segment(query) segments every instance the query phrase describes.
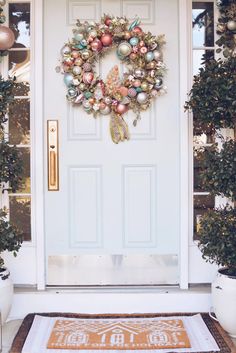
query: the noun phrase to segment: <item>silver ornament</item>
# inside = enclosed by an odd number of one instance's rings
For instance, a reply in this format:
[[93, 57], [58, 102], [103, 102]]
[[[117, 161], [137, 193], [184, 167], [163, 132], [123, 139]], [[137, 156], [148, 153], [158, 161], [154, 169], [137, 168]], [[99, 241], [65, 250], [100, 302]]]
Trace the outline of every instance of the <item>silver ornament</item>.
[[163, 82], [162, 78], [159, 77], [155, 79], [155, 88], [159, 89], [160, 88], [162, 87], [163, 83]]
[[93, 38], [97, 37], [97, 31], [93, 29], [93, 31], [92, 29], [89, 33], [89, 37], [90, 36]]
[[100, 113], [103, 115], [108, 115], [109, 114], [111, 110], [109, 106], [104, 107], [106, 108], [100, 110]]
[[6, 4], [6, 0], [0, 0], [0, 6], [4, 6]]
[[227, 22], [227, 26], [228, 30], [232, 31], [236, 31], [236, 22], [233, 20], [231, 20]]
[[91, 110], [91, 106], [92, 107], [89, 101], [88, 100], [84, 100], [82, 104], [83, 104], [84, 109], [87, 111]]
[[64, 56], [68, 56], [71, 52], [71, 48], [67, 45], [65, 45], [61, 50], [61, 54]]
[[109, 105], [110, 104], [112, 103], [112, 99], [109, 97], [105, 97], [104, 100], [105, 103]]
[[129, 55], [132, 51], [132, 46], [127, 42], [124, 42], [120, 43], [117, 49], [117, 52], [118, 56], [125, 57]]
[[78, 86], [80, 83], [81, 82], [77, 79], [73, 79], [73, 85]]
[[162, 56], [160, 51], [156, 50], [153, 52], [154, 58], [154, 60], [159, 61], [161, 57]]
[[133, 46], [135, 46], [139, 43], [139, 39], [136, 37], [132, 37], [129, 42], [131, 42], [129, 43]]
[[81, 74], [82, 70], [80, 66], [74, 66], [72, 72], [73, 70], [73, 74], [76, 75], [76, 76]]
[[75, 98], [77, 95], [77, 90], [74, 88], [69, 88], [67, 92], [68, 99], [69, 98]]
[[71, 73], [65, 73], [64, 76], [64, 83], [68, 86], [72, 85], [74, 77]]
[[148, 97], [148, 95], [146, 93], [142, 92], [137, 95], [137, 99], [138, 103], [143, 104], [147, 101]]
[[90, 56], [90, 52], [87, 50], [83, 50], [81, 54], [82, 58], [82, 59], [87, 60]]
[[145, 71], [142, 69], [135, 69], [134, 72], [134, 76], [137, 78], [143, 78], [145, 75]]

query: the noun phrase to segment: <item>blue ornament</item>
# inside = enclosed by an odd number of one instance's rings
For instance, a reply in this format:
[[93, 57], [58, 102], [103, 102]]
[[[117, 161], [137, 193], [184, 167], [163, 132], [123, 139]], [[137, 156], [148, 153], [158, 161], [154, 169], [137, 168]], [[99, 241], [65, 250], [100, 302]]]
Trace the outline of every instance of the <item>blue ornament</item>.
[[64, 76], [64, 82], [68, 87], [72, 85], [73, 83], [73, 78], [74, 78], [72, 74], [70, 73], [65, 73]]
[[80, 42], [80, 44], [83, 48], [87, 47], [87, 43], [86, 39], [82, 39]]
[[139, 43], [139, 39], [136, 37], [132, 37], [129, 42], [131, 42], [129, 43], [133, 46], [135, 46]]
[[137, 94], [138, 93], [142, 92], [142, 88], [141, 87], [137, 87], [136, 90]]
[[129, 31], [131, 31], [132, 30], [140, 24], [140, 19], [135, 19], [131, 24], [129, 27]]
[[79, 42], [84, 38], [84, 35], [81, 33], [76, 32], [74, 36], [74, 39]]
[[154, 58], [154, 56], [153, 52], [147, 52], [145, 56], [145, 58], [147, 62], [151, 62]]
[[92, 95], [93, 94], [89, 91], [88, 91], [84, 93], [85, 98], [87, 98], [87, 99], [91, 97]]

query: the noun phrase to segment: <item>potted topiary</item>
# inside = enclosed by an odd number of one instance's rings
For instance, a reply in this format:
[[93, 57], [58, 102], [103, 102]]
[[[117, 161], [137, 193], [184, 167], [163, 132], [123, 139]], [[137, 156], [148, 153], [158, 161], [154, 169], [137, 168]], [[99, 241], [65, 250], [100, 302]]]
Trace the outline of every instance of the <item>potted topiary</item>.
[[219, 47], [215, 52], [224, 54], [220, 60], [205, 60], [205, 66], [201, 68], [198, 75], [194, 76], [194, 80], [185, 109], [193, 111], [194, 131], [195, 135], [214, 133], [217, 143], [195, 151], [201, 162], [200, 179], [203, 189], [213, 195], [228, 198], [227, 204], [212, 210], [207, 210], [200, 220], [200, 227], [198, 233], [199, 247], [205, 260], [220, 266], [215, 280], [212, 284], [212, 298], [215, 315], [222, 326], [231, 336], [236, 337], [236, 210], [235, 206], [236, 196], [236, 144], [235, 137], [226, 141], [223, 137], [223, 129], [229, 130], [231, 137], [235, 131], [236, 121], [236, 46], [235, 38], [236, 28], [236, 5], [234, 0], [220, 0], [218, 4], [220, 15], [218, 22], [217, 30], [219, 37], [216, 43]]
[[21, 245], [22, 239], [20, 233], [7, 219], [7, 214], [6, 209], [0, 209], [0, 306], [2, 319], [2, 323], [4, 323], [10, 311], [13, 293], [13, 284], [10, 278], [9, 279], [10, 274], [9, 270], [5, 267], [3, 258], [1, 256], [2, 252], [7, 251], [5, 250], [12, 252], [15, 257]]
[[[16, 147], [11, 145], [6, 141], [4, 139], [4, 125], [7, 120], [7, 115], [6, 115], [9, 103], [12, 102], [12, 91], [14, 83], [14, 80], [3, 80], [0, 76], [0, 189], [2, 193], [9, 190], [16, 192], [21, 186], [22, 180], [21, 176], [23, 172], [22, 158], [19, 151]], [[2, 322], [6, 321], [11, 306], [13, 291], [13, 284], [9, 277], [10, 274], [8, 270], [4, 265], [2, 254], [5, 250], [12, 252], [15, 257], [20, 248], [22, 241], [21, 235], [17, 228], [10, 223], [7, 219], [7, 212], [5, 208], [1, 208], [0, 211], [0, 307], [2, 318]]]

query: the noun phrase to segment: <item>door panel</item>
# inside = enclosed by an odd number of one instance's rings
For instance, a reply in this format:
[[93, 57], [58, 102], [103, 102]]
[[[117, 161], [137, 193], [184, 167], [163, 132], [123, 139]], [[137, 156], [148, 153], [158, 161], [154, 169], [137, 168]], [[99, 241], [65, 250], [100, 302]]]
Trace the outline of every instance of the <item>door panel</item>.
[[[58, 0], [55, 8], [55, 0], [46, 0], [44, 6], [44, 80], [45, 104], [44, 108], [45, 128], [47, 119], [59, 119], [59, 164], [60, 182], [59, 191], [53, 192], [45, 191], [45, 210], [46, 252], [49, 265], [47, 283], [60, 285], [60, 278], [54, 276], [58, 269], [66, 271], [69, 256], [76, 267], [80, 267], [78, 259], [83, 259], [81, 267], [86, 271], [86, 265], [96, 273], [96, 268], [102, 269], [107, 273], [100, 282], [110, 284], [174, 283], [178, 282], [179, 221], [180, 217], [179, 202], [179, 167], [180, 163], [179, 148], [179, 80], [178, 23], [178, 0], [150, 0]], [[166, 80], [169, 93], [153, 102], [149, 110], [141, 114], [142, 118], [137, 127], [132, 126], [133, 117], [131, 112], [127, 118], [131, 135], [130, 141], [116, 145], [112, 142], [109, 131], [109, 116], [94, 119], [79, 107], [74, 107], [66, 102], [66, 91], [63, 81], [63, 76], [54, 72], [60, 57], [60, 49], [67, 40], [72, 37], [72, 31], [77, 19], [99, 21], [103, 13], [121, 16], [125, 15], [131, 20], [137, 15], [141, 20], [143, 31], [150, 31], [154, 34], [165, 33], [167, 44], [164, 50], [164, 60], [168, 68]], [[114, 50], [97, 64], [97, 70], [103, 79], [115, 64], [119, 64], [120, 74], [125, 69], [117, 58]], [[129, 266], [134, 272], [138, 261], [145, 266], [148, 257], [153, 276], [146, 280], [144, 271], [137, 277], [136, 281], [125, 278], [124, 273]], [[119, 268], [119, 279], [117, 283], [112, 278], [108, 263], [115, 265], [114, 256], [128, 257]], [[173, 269], [174, 276], [168, 276], [168, 268], [162, 274], [162, 280], [158, 279], [157, 273], [161, 262]], [[87, 284], [85, 276], [79, 280], [76, 271], [67, 284]], [[47, 178], [46, 147], [45, 149], [45, 186]], [[99, 258], [104, 260], [101, 266], [97, 267]], [[54, 267], [58, 260], [60, 267]]]

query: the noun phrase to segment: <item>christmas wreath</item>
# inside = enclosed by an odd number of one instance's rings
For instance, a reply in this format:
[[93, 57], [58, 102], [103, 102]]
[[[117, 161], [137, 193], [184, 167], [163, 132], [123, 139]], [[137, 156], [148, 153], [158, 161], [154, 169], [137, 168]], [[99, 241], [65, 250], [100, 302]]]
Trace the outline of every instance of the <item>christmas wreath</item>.
[[[62, 58], [60, 67], [58, 67], [58, 71], [62, 72], [64, 76], [64, 81], [67, 87], [67, 99], [75, 105], [82, 104], [83, 108], [86, 112], [91, 113], [96, 117], [100, 114], [107, 115], [111, 113], [110, 128], [112, 139], [115, 143], [129, 139], [129, 134], [128, 127], [122, 116], [130, 109], [137, 114], [133, 122], [135, 126], [140, 118], [140, 111], [145, 110], [150, 106], [152, 98], [164, 93], [163, 78], [165, 71], [165, 66], [162, 60], [162, 48], [165, 42], [164, 35], [154, 36], [149, 32], [145, 33], [139, 25], [140, 21], [137, 19], [130, 24], [125, 17], [115, 17], [104, 15], [100, 23], [88, 22], [81, 23], [78, 19], [75, 29], [73, 31], [73, 39], [64, 45], [61, 51]], [[127, 65], [122, 81], [119, 76], [118, 66], [114, 66], [108, 75], [105, 82], [100, 78], [95, 71], [95, 62], [113, 48], [116, 48], [118, 58]]]

